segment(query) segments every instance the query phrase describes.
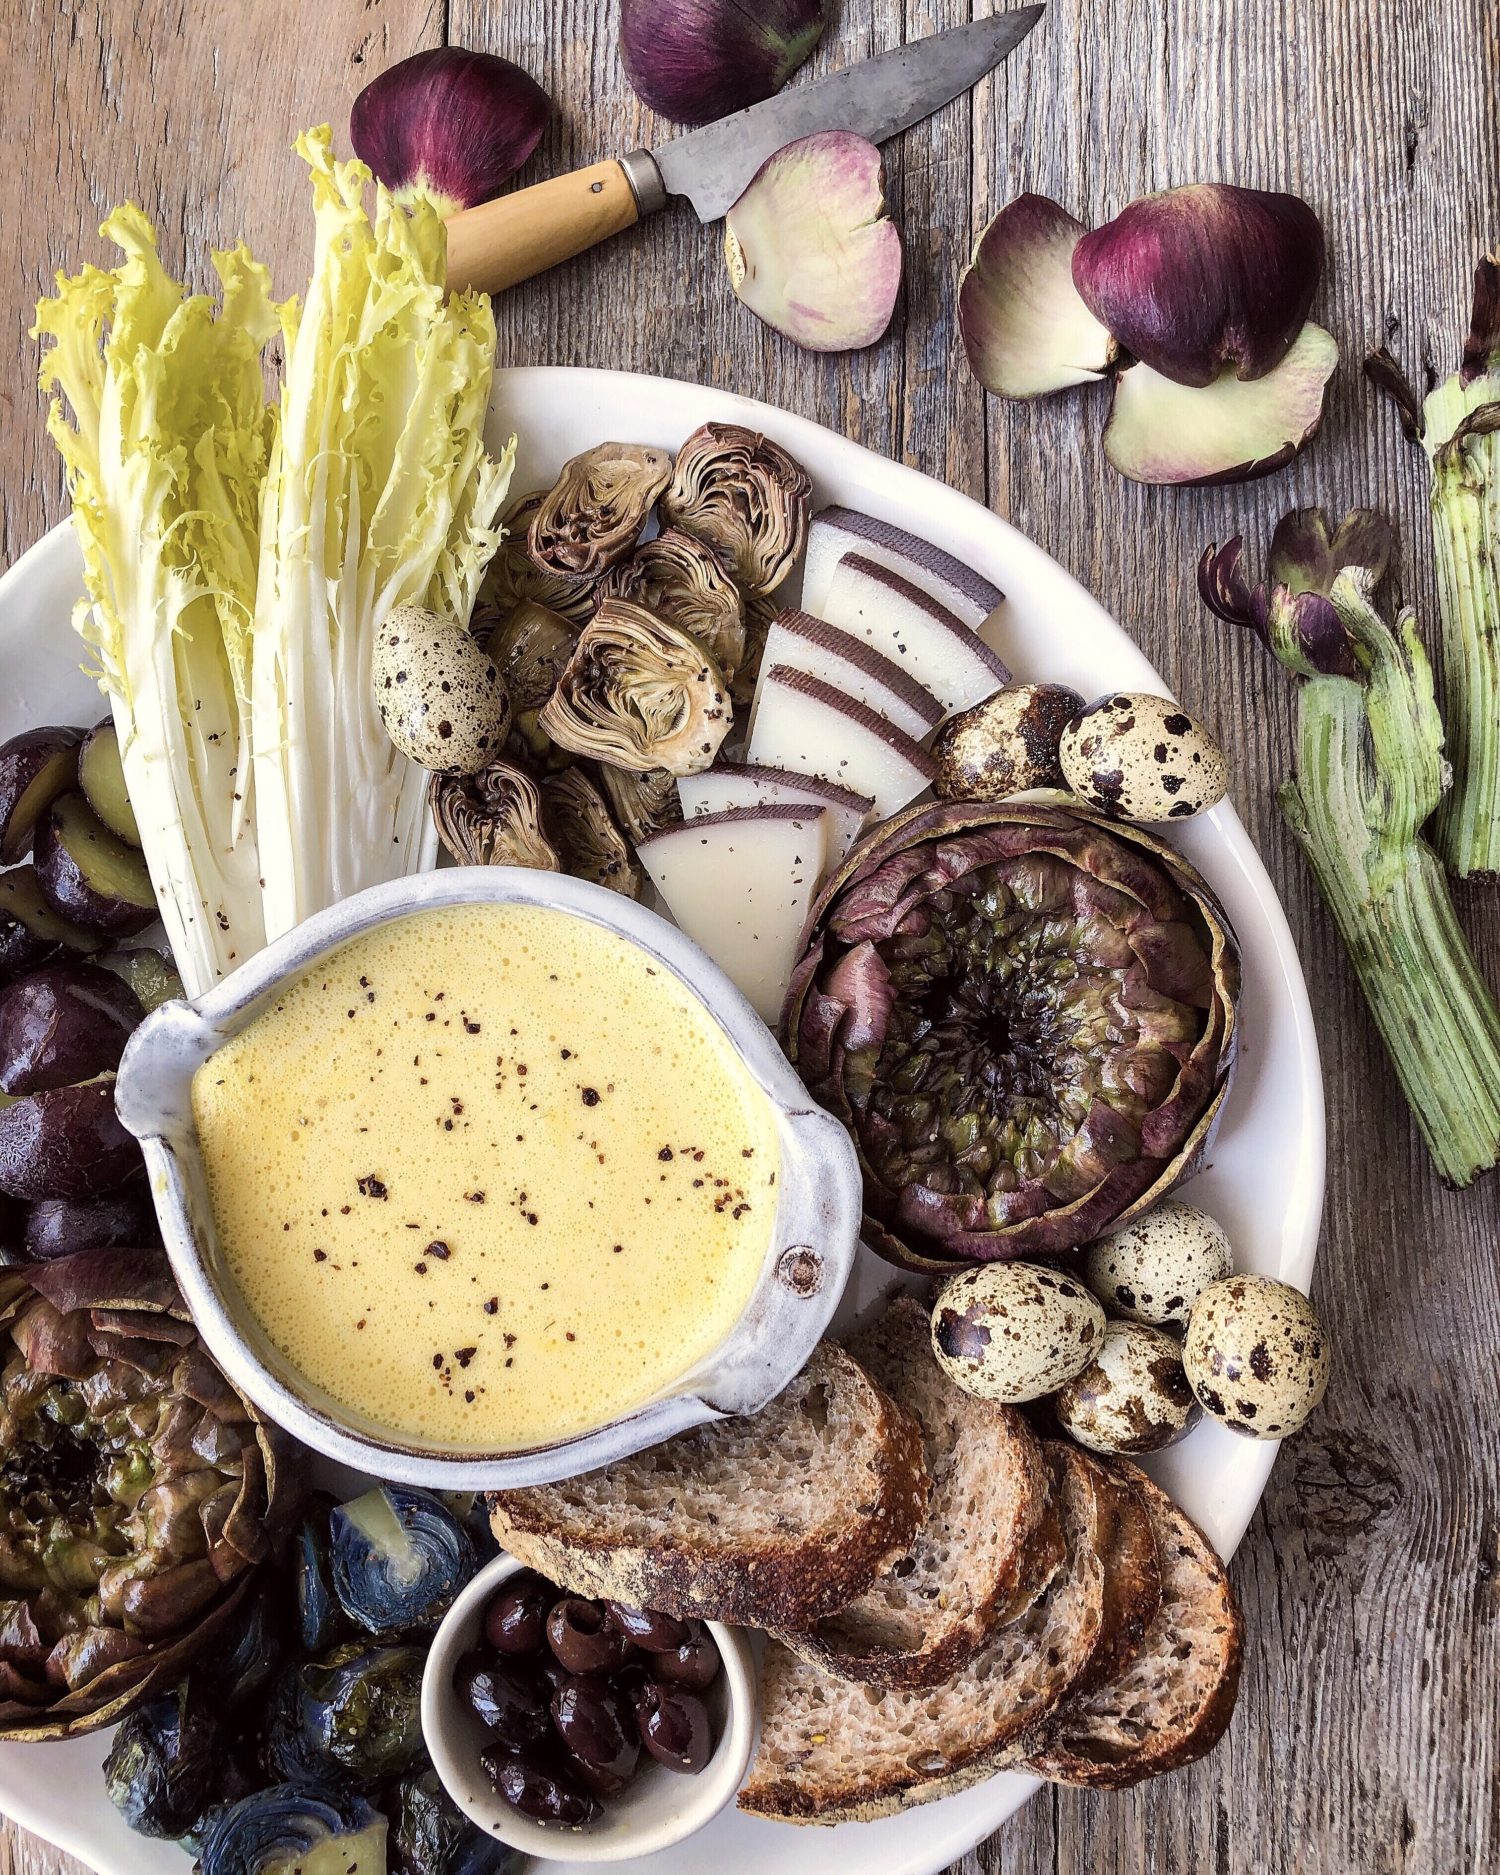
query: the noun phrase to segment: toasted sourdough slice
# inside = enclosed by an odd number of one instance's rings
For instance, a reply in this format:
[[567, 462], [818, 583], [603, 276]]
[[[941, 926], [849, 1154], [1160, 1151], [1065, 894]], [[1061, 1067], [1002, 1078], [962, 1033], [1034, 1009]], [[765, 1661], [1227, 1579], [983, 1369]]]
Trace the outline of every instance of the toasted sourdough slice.
[[1145, 1502], [1153, 1526], [1161, 1569], [1161, 1602], [1131, 1661], [1109, 1681], [1066, 1702], [1046, 1728], [1042, 1745], [1028, 1754], [1026, 1767], [1056, 1782], [1118, 1789], [1195, 1761], [1216, 1744], [1229, 1723], [1237, 1695], [1243, 1644], [1242, 1613], [1220, 1557], [1184, 1512], [1139, 1470], [1121, 1467]]
[[1097, 1466], [1080, 1451], [1049, 1442], [1046, 1449], [1054, 1472], [1067, 1558], [1046, 1589], [1021, 1616], [996, 1629], [983, 1647], [946, 1686], [921, 1690], [880, 1689], [838, 1678], [772, 1640], [762, 1674], [760, 1743], [738, 1805], [750, 1813], [793, 1823], [824, 1824], [874, 1819], [950, 1794], [988, 1776], [1059, 1702], [1086, 1670], [1102, 1635], [1104, 1575], [1097, 1544], [1105, 1497]]
[[1134, 1467], [1120, 1468], [1100, 1461], [1105, 1502], [1101, 1524], [1102, 1551], [1105, 1573], [1102, 1642], [1065, 1704], [1072, 1706], [1088, 1691], [1118, 1676], [1139, 1653], [1150, 1625], [1159, 1613], [1162, 1597], [1162, 1575], [1151, 1511], [1137, 1481], [1142, 1475]]
[[1048, 1507], [1049, 1480], [1039, 1440], [1015, 1409], [975, 1398], [954, 1384], [932, 1357], [929, 1313], [914, 1297], [903, 1295], [849, 1341], [850, 1350], [878, 1384], [914, 1412], [920, 1422], [932, 1490], [925, 1521], [907, 1546], [866, 1593], [806, 1634], [783, 1633], [778, 1636], [791, 1650], [842, 1677], [894, 1687], [939, 1686], [976, 1654], [1019, 1590], [1032, 1543]]
[[835, 1343], [823, 1342], [799, 1377], [761, 1413], [695, 1428], [635, 1457], [562, 1483], [496, 1494], [490, 1500], [492, 1528], [503, 1547], [573, 1593], [607, 1597], [669, 1613], [765, 1627], [810, 1626], [864, 1592], [892, 1556], [908, 1546], [925, 1513], [929, 1491], [920, 1430], [914, 1418], [885, 1395], [852, 1357]]

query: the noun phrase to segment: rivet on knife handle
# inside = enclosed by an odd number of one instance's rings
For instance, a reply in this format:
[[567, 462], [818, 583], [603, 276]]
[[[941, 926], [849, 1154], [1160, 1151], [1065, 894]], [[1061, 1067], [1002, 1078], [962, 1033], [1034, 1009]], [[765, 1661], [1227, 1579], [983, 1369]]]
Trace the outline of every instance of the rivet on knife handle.
[[472, 289], [495, 294], [567, 260], [634, 225], [642, 215], [662, 207], [666, 198], [653, 162], [643, 151], [621, 162], [610, 160], [501, 197], [456, 214], [447, 221], [447, 282], [451, 291]]

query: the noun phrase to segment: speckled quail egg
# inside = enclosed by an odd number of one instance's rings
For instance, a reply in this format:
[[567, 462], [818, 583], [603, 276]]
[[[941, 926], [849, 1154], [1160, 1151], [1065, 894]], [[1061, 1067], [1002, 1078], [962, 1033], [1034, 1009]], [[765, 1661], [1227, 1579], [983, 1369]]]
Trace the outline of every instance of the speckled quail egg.
[[1185, 1328], [1192, 1303], [1205, 1288], [1232, 1273], [1233, 1263], [1228, 1235], [1216, 1221], [1198, 1208], [1178, 1201], [1166, 1201], [1146, 1215], [1087, 1246], [1080, 1255], [1080, 1269], [1086, 1283], [1112, 1316], [1157, 1326]]
[[1256, 1439], [1281, 1439], [1301, 1428], [1322, 1399], [1328, 1382], [1330, 1360], [1327, 1336], [1314, 1306], [1302, 1292], [1273, 1278], [1238, 1274], [1210, 1285], [1193, 1304], [1183, 1345], [1183, 1358], [1188, 1380], [1206, 1411], [1233, 1431]]
[[474, 775], [500, 754], [510, 727], [511, 707], [507, 689], [495, 663], [461, 626], [420, 606], [395, 607], [378, 631], [372, 659], [372, 679], [379, 716], [392, 743], [420, 766], [439, 774]]
[[1009, 685], [982, 702], [952, 717], [939, 731], [931, 747], [939, 768], [933, 787], [941, 799], [997, 801], [1030, 789], [1062, 787], [1063, 781], [1058, 752], [1063, 728], [1084, 706], [1080, 694], [1057, 683]]
[[939, 1291], [932, 1318], [932, 1342], [939, 1364], [960, 1387], [981, 1398], [1014, 1404], [1048, 1395], [1089, 1362], [1105, 1330], [1105, 1314], [1094, 1296], [1075, 1278], [1044, 1266], [1012, 1261], [985, 1265], [957, 1274]]
[[1220, 748], [1203, 726], [1171, 699], [1145, 694], [1117, 693], [1102, 699], [1072, 719], [1062, 733], [1058, 755], [1068, 787], [1085, 802], [1111, 817], [1144, 824], [1191, 817], [1212, 807], [1226, 794], [1227, 764]]
[[1143, 1453], [1163, 1449], [1184, 1437], [1202, 1414], [1186, 1378], [1178, 1343], [1163, 1330], [1136, 1322], [1109, 1322], [1095, 1358], [1057, 1393], [1052, 1403], [1060, 1427], [1080, 1444], [1100, 1453]]

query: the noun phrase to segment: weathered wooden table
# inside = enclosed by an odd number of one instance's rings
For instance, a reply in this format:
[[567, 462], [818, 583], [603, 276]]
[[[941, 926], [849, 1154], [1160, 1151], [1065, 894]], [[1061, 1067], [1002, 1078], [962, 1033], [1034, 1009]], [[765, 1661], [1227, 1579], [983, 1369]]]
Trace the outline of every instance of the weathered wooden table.
[[[1046, 1793], [978, 1853], [973, 1866], [1010, 1875], [1406, 1875], [1475, 1875], [1500, 1868], [1500, 1289], [1496, 1187], [1447, 1194], [1432, 1176], [1330, 927], [1273, 804], [1289, 746], [1289, 686], [1251, 641], [1205, 620], [1191, 578], [1201, 545], [1242, 531], [1258, 550], [1277, 514], [1298, 504], [1376, 502], [1400, 520], [1400, 585], [1430, 622], [1432, 586], [1419, 464], [1358, 374], [1357, 358], [1382, 339], [1428, 380], [1454, 364], [1474, 257], [1500, 236], [1500, 15], [1493, 0], [1052, 0], [1041, 28], [998, 76], [888, 151], [890, 204], [906, 235], [909, 281], [895, 328], [875, 351], [837, 360], [801, 354], [761, 327], [731, 299], [713, 231], [675, 213], [511, 296], [499, 307], [502, 362], [614, 365], [727, 385], [811, 416], [993, 504], [1096, 591], [1233, 752], [1237, 799], [1283, 893], [1311, 984], [1328, 1077], [1330, 1182], [1317, 1292], [1337, 1349], [1327, 1406], [1284, 1454], [1234, 1567], [1250, 1631], [1243, 1699], [1228, 1739], [1206, 1764], [1123, 1797]], [[66, 511], [32, 382], [31, 307], [55, 267], [103, 255], [93, 230], [111, 204], [133, 196], [158, 223], [167, 259], [202, 277], [208, 245], [244, 235], [290, 291], [304, 278], [310, 231], [291, 135], [326, 118], [342, 133], [354, 93], [396, 57], [443, 40], [504, 52], [535, 73], [558, 102], [558, 121], [530, 176], [616, 154], [656, 134], [619, 70], [611, 0], [247, 0], [212, 8], [175, 0], [0, 0], [0, 343], [13, 365], [1, 388], [0, 561], [9, 562]], [[1323, 214], [1332, 263], [1319, 311], [1346, 353], [1324, 432], [1301, 463], [1258, 487], [1178, 493], [1123, 484], [1100, 453], [1103, 393], [1021, 409], [988, 404], [963, 367], [952, 319], [958, 272], [990, 212], [1022, 188], [1052, 194], [1087, 219], [1161, 186], [1215, 177], [1299, 191]], [[840, 63], [970, 17], [969, 0], [848, 0], [818, 64]], [[1500, 981], [1500, 921], [1494, 889], [1463, 894], [1460, 907], [1493, 981]], [[51, 1848], [4, 1826], [0, 1872], [76, 1870]]]

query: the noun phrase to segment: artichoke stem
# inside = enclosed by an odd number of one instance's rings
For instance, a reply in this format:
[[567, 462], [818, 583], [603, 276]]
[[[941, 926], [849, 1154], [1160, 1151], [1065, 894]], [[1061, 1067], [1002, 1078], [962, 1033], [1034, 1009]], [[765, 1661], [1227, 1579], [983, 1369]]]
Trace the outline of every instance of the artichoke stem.
[[[1461, 1189], [1500, 1160], [1500, 1010], [1482, 978], [1452, 906], [1444, 873], [1432, 848], [1416, 833], [1413, 812], [1426, 792], [1432, 750], [1427, 709], [1408, 719], [1417, 734], [1402, 748], [1393, 735], [1395, 711], [1380, 717], [1403, 688], [1421, 705], [1426, 661], [1413, 670], [1387, 632], [1367, 687], [1344, 677], [1316, 677], [1300, 687], [1298, 779], [1280, 789], [1279, 803], [1317, 878], [1428, 1149], [1444, 1181]], [[1409, 657], [1415, 633], [1402, 632]]]
[[1500, 434], [1485, 427], [1495, 399], [1500, 398], [1500, 376], [1491, 373], [1467, 387], [1452, 378], [1426, 400], [1427, 444], [1431, 457], [1431, 510], [1443, 650], [1445, 719], [1456, 780], [1439, 813], [1435, 838], [1449, 872], [1462, 878], [1500, 874]]

